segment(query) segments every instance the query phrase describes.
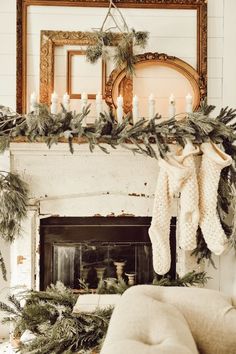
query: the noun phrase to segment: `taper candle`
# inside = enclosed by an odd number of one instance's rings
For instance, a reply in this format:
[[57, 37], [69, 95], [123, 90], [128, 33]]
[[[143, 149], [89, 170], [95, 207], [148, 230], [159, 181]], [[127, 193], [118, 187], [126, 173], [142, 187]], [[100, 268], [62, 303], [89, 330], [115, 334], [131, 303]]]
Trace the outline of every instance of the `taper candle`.
[[172, 93], [169, 98], [168, 112], [168, 116], [170, 119], [174, 117], [176, 113], [175, 101], [175, 97]]
[[123, 121], [123, 98], [120, 94], [117, 98], [117, 122], [121, 124]]
[[150, 95], [148, 99], [149, 116], [149, 119], [152, 119], [155, 115], [155, 99], [153, 94], [150, 94]]
[[37, 108], [37, 97], [35, 92], [33, 92], [32, 94], [31, 92], [30, 99], [30, 112], [35, 112]]
[[186, 96], [185, 100], [186, 98], [186, 113], [191, 113], [193, 112], [192, 101], [192, 97], [190, 93]]
[[70, 109], [70, 95], [69, 97], [68, 93], [65, 93], [63, 96], [63, 102], [62, 102], [64, 107], [66, 111], [69, 111]]
[[136, 94], [133, 98], [133, 102], [132, 100], [133, 106], [132, 112], [133, 118], [133, 123], [135, 124], [139, 119], [139, 100], [137, 95]]
[[51, 113], [53, 114], [57, 114], [58, 98], [58, 96], [56, 92], [55, 93], [55, 90], [51, 96]]

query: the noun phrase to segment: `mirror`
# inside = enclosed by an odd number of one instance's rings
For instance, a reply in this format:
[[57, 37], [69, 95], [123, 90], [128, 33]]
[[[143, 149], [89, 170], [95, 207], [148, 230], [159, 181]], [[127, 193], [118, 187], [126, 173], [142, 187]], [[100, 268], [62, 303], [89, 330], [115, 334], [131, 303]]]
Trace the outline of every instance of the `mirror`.
[[[92, 64], [86, 63], [82, 54], [77, 54], [86, 48], [87, 42], [66, 41], [67, 33], [82, 33], [100, 27], [107, 12], [108, 3], [100, 0], [90, 1], [72, 0], [74, 1], [56, 0], [17, 0], [17, 63], [18, 67], [17, 80], [17, 112], [28, 112], [30, 95], [34, 90], [43, 103], [49, 103], [52, 90], [58, 91], [60, 101], [64, 92], [70, 91], [72, 109], [78, 109], [79, 105], [78, 100], [83, 90], [89, 94], [89, 102], [94, 103], [96, 93], [100, 91], [108, 104], [107, 89], [105, 94], [105, 86], [109, 81], [114, 68], [112, 63], [98, 63], [92, 69]], [[182, 97], [189, 93], [193, 93], [194, 103], [206, 96], [207, 50], [207, 7], [205, 0], [169, 0], [164, 2], [160, 0], [152, 1], [148, 0], [141, 4], [138, 0], [120, 0], [118, 5], [130, 28], [147, 31], [151, 34], [147, 46], [143, 52], [164, 53], [171, 57], [177, 57], [197, 71], [195, 77], [199, 90], [194, 87], [184, 74], [164, 65], [138, 65], [136, 75], [132, 84], [133, 92], [140, 96], [141, 101], [147, 98], [148, 94], [153, 93], [157, 98], [164, 116], [167, 97], [173, 92], [181, 109]], [[64, 37], [56, 42], [54, 40], [44, 53], [47, 63], [42, 61], [43, 42], [47, 38], [46, 32], [63, 33]], [[44, 83], [44, 98], [42, 98], [42, 83], [46, 76], [42, 77], [42, 70], [47, 70], [50, 59], [52, 65], [50, 66], [51, 74]], [[150, 78], [150, 69], [158, 83], [158, 89], [152, 86], [153, 78]], [[174, 81], [179, 84], [173, 86]], [[143, 54], [137, 51], [136, 55]], [[182, 92], [177, 88], [181, 86]], [[145, 90], [140, 91], [141, 86]], [[170, 77], [169, 86], [167, 84]]]
[[186, 95], [189, 94], [193, 97], [193, 111], [198, 107], [201, 99], [201, 92], [199, 82], [199, 76], [196, 70], [191, 66], [182, 60], [162, 53], [148, 53], [141, 54], [136, 56], [135, 75], [131, 78], [126, 77], [125, 70], [116, 69], [112, 71], [106, 86], [106, 102], [111, 107], [116, 107], [117, 97], [121, 94], [124, 98], [124, 113], [132, 112], [132, 101], [134, 95], [138, 96], [140, 117], [148, 117], [149, 113], [149, 107], [148, 102], [151, 92], [157, 101], [156, 111], [164, 117], [168, 117], [168, 112], [170, 96], [170, 92], [174, 96], [176, 111], [179, 114], [185, 112], [186, 100]]

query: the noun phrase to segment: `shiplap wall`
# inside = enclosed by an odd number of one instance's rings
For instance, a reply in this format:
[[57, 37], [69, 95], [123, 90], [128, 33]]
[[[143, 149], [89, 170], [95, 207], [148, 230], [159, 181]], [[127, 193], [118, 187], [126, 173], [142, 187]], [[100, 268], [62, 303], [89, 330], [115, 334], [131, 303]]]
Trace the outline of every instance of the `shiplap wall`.
[[[236, 68], [235, 63], [236, 47], [234, 44], [234, 39], [236, 35], [236, 27], [235, 22], [236, 4], [235, 0], [208, 0], [208, 98], [208, 102], [215, 105], [219, 108], [224, 105], [236, 106], [236, 92], [235, 88], [236, 76]], [[15, 20], [16, 22], [15, 0], [0, 0], [0, 99], [1, 104], [15, 108], [15, 103], [16, 87], [15, 83], [16, 79], [16, 50], [15, 43], [16, 39]], [[236, 289], [235, 270], [236, 262], [233, 254], [227, 254], [216, 261], [217, 271], [210, 270], [215, 279], [210, 282], [210, 286], [220, 289], [230, 294], [236, 293]], [[9, 284], [4, 282], [0, 276], [0, 299], [4, 295]], [[8, 167], [8, 157], [0, 160], [1, 169]], [[9, 267], [9, 248], [4, 245], [4, 255]], [[0, 328], [0, 337], [7, 333], [1, 326]], [[39, 62], [36, 61], [31, 64], [38, 68]], [[1, 245], [2, 250], [2, 240]]]

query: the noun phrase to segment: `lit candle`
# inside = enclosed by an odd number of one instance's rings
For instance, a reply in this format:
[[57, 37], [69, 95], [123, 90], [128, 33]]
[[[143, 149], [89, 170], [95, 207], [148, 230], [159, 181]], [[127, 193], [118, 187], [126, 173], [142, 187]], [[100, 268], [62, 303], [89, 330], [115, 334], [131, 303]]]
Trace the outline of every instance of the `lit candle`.
[[35, 112], [37, 108], [37, 97], [35, 92], [33, 92], [32, 94], [31, 92], [30, 99], [30, 112]]
[[99, 118], [100, 114], [103, 110], [102, 103], [102, 96], [100, 92], [96, 95], [96, 112], [97, 118]]
[[172, 93], [169, 98], [168, 114], [168, 115], [170, 119], [174, 117], [176, 113], [175, 102], [175, 97]]
[[53, 114], [57, 114], [58, 98], [58, 96], [56, 92], [55, 93], [55, 90], [51, 96], [51, 113]]
[[186, 113], [191, 113], [193, 112], [192, 103], [192, 97], [190, 93], [186, 96], [185, 100], [186, 98]]
[[83, 108], [87, 106], [88, 102], [88, 97], [87, 93], [83, 92], [81, 95], [81, 110], [83, 110]]
[[66, 111], [69, 111], [70, 109], [70, 95], [69, 97], [68, 93], [65, 93], [63, 96], [63, 105]]
[[139, 100], [137, 95], [136, 94], [133, 98], [133, 110], [132, 108], [133, 122], [134, 124], [138, 121], [139, 117], [139, 110], [138, 103], [139, 105]]
[[[88, 97], [87, 93], [83, 92], [81, 95], [81, 112], [83, 112], [83, 111], [87, 105], [88, 103]], [[87, 117], [84, 117], [83, 122], [82, 120], [82, 125], [84, 128], [87, 124]]]
[[121, 124], [123, 121], [123, 98], [120, 94], [117, 98], [117, 122]]
[[155, 101], [153, 93], [152, 95], [151, 93], [148, 99], [149, 115], [149, 119], [152, 119], [155, 115]]

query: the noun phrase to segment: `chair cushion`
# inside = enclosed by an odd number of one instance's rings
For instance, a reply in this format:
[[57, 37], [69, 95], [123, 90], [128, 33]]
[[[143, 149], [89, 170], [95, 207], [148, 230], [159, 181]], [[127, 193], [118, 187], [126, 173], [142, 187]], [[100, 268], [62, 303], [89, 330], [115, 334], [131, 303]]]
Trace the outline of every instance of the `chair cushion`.
[[236, 309], [235, 304], [231, 298], [217, 291], [207, 289], [197, 288], [169, 287], [160, 287], [149, 285], [144, 286], [140, 285], [129, 289], [126, 293], [127, 300], [129, 303], [133, 299], [144, 295], [149, 298], [173, 305], [182, 313], [187, 321], [200, 353], [205, 354], [236, 354]]
[[187, 323], [183, 315], [172, 305], [160, 302], [152, 296], [149, 296], [147, 289], [135, 287], [137, 291], [127, 291], [121, 298], [112, 315], [107, 334], [103, 347], [100, 354], [192, 354], [198, 353], [195, 343], [190, 331]]

